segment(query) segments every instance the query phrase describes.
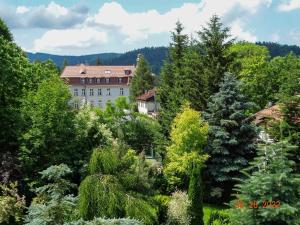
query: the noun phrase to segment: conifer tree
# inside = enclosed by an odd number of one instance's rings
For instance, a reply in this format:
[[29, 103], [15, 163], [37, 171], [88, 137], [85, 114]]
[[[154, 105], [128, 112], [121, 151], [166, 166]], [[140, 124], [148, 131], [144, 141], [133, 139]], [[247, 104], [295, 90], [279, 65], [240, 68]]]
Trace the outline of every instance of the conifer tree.
[[[231, 202], [232, 207], [231, 218], [232, 224], [241, 225], [271, 224], [274, 225], [298, 225], [300, 216], [300, 204], [299, 200], [300, 196], [299, 192], [300, 188], [300, 176], [293, 169], [295, 163], [288, 159], [289, 153], [298, 147], [288, 144], [290, 143], [284, 141], [267, 145], [261, 145], [258, 151], [258, 157], [252, 162], [250, 167], [244, 170], [245, 179], [240, 180], [240, 184], [236, 185], [237, 199]], [[237, 206], [243, 207], [239, 209]]]
[[13, 37], [10, 31], [4, 21], [0, 18], [0, 36], [2, 37], [6, 40], [10, 42], [14, 41], [13, 40]]
[[65, 58], [64, 58], [62, 66], [62, 71], [67, 65], [68, 67], [68, 60]]
[[160, 119], [164, 130], [167, 135], [169, 131], [171, 123], [182, 104], [185, 98], [183, 93], [185, 93], [184, 88], [184, 71], [184, 55], [187, 50], [188, 46], [188, 36], [182, 33], [183, 29], [184, 29], [181, 23], [177, 21], [175, 31], [173, 31], [171, 36], [172, 40], [169, 49], [169, 53], [168, 58], [165, 62], [161, 72], [161, 78], [158, 93], [158, 97], [160, 104], [161, 108], [160, 113]]
[[245, 97], [241, 94], [240, 89], [241, 85], [234, 76], [230, 74], [226, 74], [220, 86], [219, 92], [212, 96], [208, 105], [206, 116], [209, 126], [208, 146], [207, 150], [210, 157], [207, 164], [207, 178], [210, 180], [211, 192], [217, 196], [214, 197], [221, 197], [221, 192], [224, 201], [229, 196], [234, 183], [234, 178], [240, 177], [240, 170], [248, 165], [249, 160], [253, 158], [255, 149], [254, 140], [256, 137], [256, 127], [245, 119], [249, 116], [245, 113], [253, 106], [253, 103], [245, 101]]
[[154, 77], [152, 74], [149, 64], [143, 55], [139, 54], [138, 58], [137, 67], [133, 78], [132, 81], [130, 89], [130, 98], [132, 102], [135, 102], [137, 96], [138, 96], [148, 91], [154, 87]]
[[102, 63], [99, 56], [98, 56], [96, 60], [96, 63], [94, 63], [98, 66], [103, 64]]
[[203, 64], [204, 76], [207, 80], [207, 84], [206, 91], [208, 97], [218, 91], [220, 82], [224, 76], [230, 69], [234, 59], [234, 54], [228, 50], [233, 42], [229, 33], [229, 28], [223, 26], [218, 16], [214, 15], [211, 18], [207, 26], [202, 29], [199, 33], [199, 39], [200, 53], [203, 57]]

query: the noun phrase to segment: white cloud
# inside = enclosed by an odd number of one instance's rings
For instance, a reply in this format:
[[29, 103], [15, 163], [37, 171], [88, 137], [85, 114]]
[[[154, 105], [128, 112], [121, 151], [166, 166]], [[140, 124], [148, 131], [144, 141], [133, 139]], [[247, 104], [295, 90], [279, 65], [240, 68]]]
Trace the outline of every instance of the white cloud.
[[257, 37], [250, 32], [243, 29], [243, 23], [239, 20], [238, 19], [231, 23], [231, 31], [232, 35], [237, 37], [239, 40], [243, 40], [251, 42], [255, 42], [257, 41]]
[[288, 0], [290, 1], [286, 1], [279, 5], [278, 8], [279, 11], [287, 12], [290, 11], [300, 8], [300, 0]]
[[201, 28], [214, 13], [225, 19], [229, 24], [239, 17], [239, 22], [235, 22], [235, 33], [251, 40], [255, 40], [254, 36], [249, 33], [250, 32], [243, 31], [241, 20], [246, 17], [255, 13], [256, 13], [260, 6], [268, 6], [271, 4], [271, 0], [230, 0], [224, 1], [221, 5], [219, 0], [204, 0], [198, 3], [184, 3], [180, 8], [174, 8], [167, 12], [162, 14], [155, 10], [150, 10], [145, 12], [133, 13], [128, 12], [117, 2], [106, 3], [100, 8], [98, 13], [94, 17], [90, 17], [87, 21], [102, 25], [116, 27], [120, 32], [126, 36], [125, 42], [133, 42], [147, 39], [151, 34], [155, 34], [172, 30], [177, 20], [180, 20], [186, 28], [186, 33], [193, 33]]
[[56, 2], [51, 1], [47, 7], [45, 9], [46, 12], [53, 15], [53, 16], [58, 17], [67, 15], [69, 11], [68, 10], [68, 9], [55, 3]]
[[107, 42], [108, 38], [106, 33], [101, 31], [96, 30], [91, 28], [82, 28], [78, 29], [53, 30], [47, 31], [42, 37], [34, 41], [34, 46], [33, 50], [36, 52], [50, 52], [63, 53], [67, 49], [82, 49], [82, 50], [90, 48], [94, 46], [99, 46], [99, 45]]
[[24, 6], [18, 6], [16, 9], [16, 13], [19, 14], [23, 14], [29, 12], [30, 10], [28, 7]]

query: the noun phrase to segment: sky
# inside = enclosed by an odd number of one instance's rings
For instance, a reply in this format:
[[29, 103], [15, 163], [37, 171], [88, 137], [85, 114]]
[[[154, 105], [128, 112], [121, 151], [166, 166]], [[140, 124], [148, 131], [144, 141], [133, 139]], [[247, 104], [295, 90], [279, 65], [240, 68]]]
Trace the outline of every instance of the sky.
[[14, 37], [15, 42], [26, 51], [47, 53], [63, 55], [79, 55], [110, 52], [124, 52], [138, 48], [154, 46], [168, 46], [170, 41], [170, 33], [174, 28], [177, 21], [181, 21], [185, 27], [184, 32], [193, 38], [197, 38], [197, 31], [201, 30], [207, 23], [210, 17], [215, 14], [220, 17], [224, 25], [230, 27], [231, 35], [238, 40], [244, 40], [252, 42], [261, 41], [270, 41], [279, 43], [300, 45], [300, 0], [175, 0], [117, 0], [113, 1], [97, 0], [0, 0], [0, 16], [8, 25]]

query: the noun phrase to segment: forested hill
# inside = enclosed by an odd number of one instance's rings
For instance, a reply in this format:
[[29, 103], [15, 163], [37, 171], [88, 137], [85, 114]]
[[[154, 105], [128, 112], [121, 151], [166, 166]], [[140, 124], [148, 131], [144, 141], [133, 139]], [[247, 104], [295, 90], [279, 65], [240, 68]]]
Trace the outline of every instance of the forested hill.
[[256, 44], [260, 45], [265, 46], [267, 47], [270, 53], [270, 55], [272, 58], [278, 56], [284, 56], [292, 52], [297, 55], [299, 56], [300, 54], [300, 47], [296, 45], [292, 45], [280, 44], [272, 42], [257, 42]]
[[[41, 53], [27, 53], [29, 58], [31, 61], [38, 60], [42, 61], [50, 59], [59, 67], [63, 66], [63, 62], [66, 58], [68, 65], [74, 65], [82, 63], [90, 64], [95, 66], [98, 56], [102, 64], [111, 65], [127, 65], [136, 64], [136, 58], [139, 53], [143, 54], [148, 61], [154, 73], [158, 74], [165, 58], [166, 58], [168, 49], [165, 47], [146, 47], [139, 49], [134, 50], [124, 53], [104, 53], [88, 55], [76, 56], [64, 56], [56, 55]], [[256, 44], [265, 46], [269, 49], [271, 57], [282, 56], [286, 55], [290, 52], [295, 52], [293, 53], [300, 56], [300, 47], [295, 45], [284, 45], [276, 43], [270, 42], [257, 42]]]
[[129, 65], [136, 64], [137, 55], [140, 53], [143, 54], [148, 61], [154, 73], [159, 74], [160, 69], [163, 63], [163, 61], [166, 57], [168, 51], [166, 47], [147, 47], [135, 50], [124, 53], [104, 53], [87, 55], [77, 56], [65, 56], [57, 55], [42, 53], [27, 53], [28, 57], [32, 61], [38, 60], [43, 61], [50, 59], [59, 67], [62, 67], [64, 60], [67, 60], [68, 65], [74, 65], [84, 63], [91, 65], [95, 65], [98, 58], [101, 60], [101, 64], [110, 65]]

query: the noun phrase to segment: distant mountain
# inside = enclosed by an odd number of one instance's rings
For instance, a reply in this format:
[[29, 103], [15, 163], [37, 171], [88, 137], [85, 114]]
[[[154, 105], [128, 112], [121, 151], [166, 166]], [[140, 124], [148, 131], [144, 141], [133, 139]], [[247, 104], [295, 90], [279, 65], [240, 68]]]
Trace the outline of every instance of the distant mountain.
[[272, 58], [278, 56], [284, 56], [292, 52], [296, 55], [300, 56], [300, 47], [296, 45], [292, 45], [280, 44], [272, 42], [257, 42], [256, 44], [258, 45], [265, 46], [267, 47], [270, 53], [270, 55]]
[[151, 68], [154, 73], [159, 74], [160, 69], [163, 63], [163, 60], [166, 58], [168, 49], [165, 47], [147, 47], [135, 50], [124, 53], [104, 53], [88, 55], [76, 56], [65, 56], [57, 55], [42, 53], [26, 53], [30, 61], [34, 61], [39, 60], [39, 61], [52, 60], [58, 67], [62, 67], [64, 59], [68, 61], [68, 65], [76, 65], [82, 63], [91, 65], [95, 65], [98, 56], [102, 64], [109, 65], [131, 65], [136, 64], [137, 55], [140, 53], [143, 54], [150, 64]]

